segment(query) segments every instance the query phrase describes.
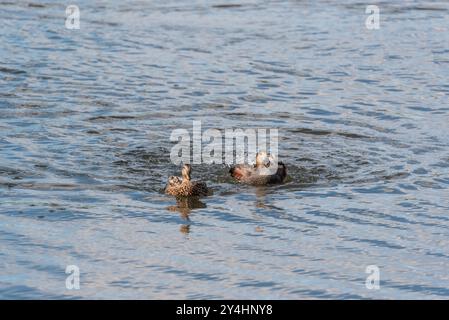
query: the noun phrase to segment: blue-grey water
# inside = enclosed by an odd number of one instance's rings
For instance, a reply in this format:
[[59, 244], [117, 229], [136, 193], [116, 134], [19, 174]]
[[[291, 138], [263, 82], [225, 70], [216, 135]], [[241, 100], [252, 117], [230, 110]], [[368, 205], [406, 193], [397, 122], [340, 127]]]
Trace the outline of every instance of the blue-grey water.
[[[80, 30], [65, 28], [65, 3], [54, 1], [0, 1], [0, 299], [66, 298], [211, 299], [385, 298], [390, 299], [449, 299], [449, 3], [445, 1], [380, 1], [380, 29], [366, 29], [366, 3], [358, 1], [119, 1], [72, 1], [80, 8]], [[170, 160], [170, 133], [177, 128], [192, 130], [192, 120], [200, 120], [205, 128], [278, 128], [280, 158], [288, 165], [289, 177], [285, 185], [257, 188], [235, 184], [228, 176], [226, 165], [194, 165], [193, 178], [205, 180], [215, 191], [207, 198], [178, 201], [162, 193], [167, 177], [180, 171]], [[80, 290], [66, 289], [67, 265], [80, 267]], [[380, 272], [379, 290], [366, 288], [366, 267], [375, 264]]]

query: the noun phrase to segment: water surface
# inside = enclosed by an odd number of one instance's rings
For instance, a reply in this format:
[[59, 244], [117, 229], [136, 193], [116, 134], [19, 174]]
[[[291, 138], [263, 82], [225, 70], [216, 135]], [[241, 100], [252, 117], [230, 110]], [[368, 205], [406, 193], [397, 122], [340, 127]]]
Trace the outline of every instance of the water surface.
[[[0, 298], [89, 298], [186, 299], [411, 298], [449, 298], [449, 84], [449, 4], [441, 1], [380, 2], [381, 22], [379, 31], [365, 28], [366, 4], [356, 1], [238, 1], [230, 3], [217, 1], [82, 1], [75, 1], [81, 12], [81, 30], [65, 29], [65, 6], [54, 1], [0, 1]], [[288, 183], [268, 188], [241, 187], [228, 179], [226, 165], [194, 165], [194, 176], [213, 186], [214, 195], [203, 199], [178, 201], [160, 192], [169, 176], [180, 169], [170, 162], [170, 133], [177, 128], [192, 129], [192, 120], [200, 120], [205, 128], [278, 128], [280, 157], [290, 169]], [[81, 290], [66, 290], [66, 265], [80, 266]], [[380, 290], [368, 290], [365, 286], [367, 265], [380, 267]]]

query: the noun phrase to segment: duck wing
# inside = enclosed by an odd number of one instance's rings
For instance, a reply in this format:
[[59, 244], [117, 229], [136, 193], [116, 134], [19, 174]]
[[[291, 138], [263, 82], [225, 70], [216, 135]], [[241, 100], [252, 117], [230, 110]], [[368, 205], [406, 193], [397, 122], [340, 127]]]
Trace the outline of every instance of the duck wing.
[[208, 195], [209, 191], [209, 190], [205, 182], [198, 181], [194, 181], [193, 183], [192, 181], [192, 195], [203, 196], [204, 196]]

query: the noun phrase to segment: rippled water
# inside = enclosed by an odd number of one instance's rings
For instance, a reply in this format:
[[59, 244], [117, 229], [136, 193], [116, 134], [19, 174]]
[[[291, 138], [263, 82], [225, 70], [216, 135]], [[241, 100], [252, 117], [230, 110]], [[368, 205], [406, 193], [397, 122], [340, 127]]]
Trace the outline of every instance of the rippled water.
[[[381, 13], [380, 30], [366, 29], [366, 3], [355, 1], [249, 1], [223, 2], [215, 1], [75, 1], [81, 12], [81, 30], [65, 30], [65, 6], [56, 2], [0, 1], [0, 298], [276, 298], [449, 298], [449, 84], [449, 3], [441, 1], [417, 1], [379, 2]], [[201, 120], [203, 128], [279, 128], [279, 155], [289, 168], [289, 182], [277, 187], [259, 188], [236, 185], [228, 178], [226, 165], [196, 165], [193, 175], [213, 186], [214, 196], [177, 202], [161, 192], [168, 176], [180, 170], [170, 162], [170, 134], [174, 128], [192, 129], [192, 120]], [[66, 265], [79, 266], [81, 290], [66, 290]], [[368, 290], [365, 285], [367, 265], [377, 265], [380, 270], [380, 290]]]

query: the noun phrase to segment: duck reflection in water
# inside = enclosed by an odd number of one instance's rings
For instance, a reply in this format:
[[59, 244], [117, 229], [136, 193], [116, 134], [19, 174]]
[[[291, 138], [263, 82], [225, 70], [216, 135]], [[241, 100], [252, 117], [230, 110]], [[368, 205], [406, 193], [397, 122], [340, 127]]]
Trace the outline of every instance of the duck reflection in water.
[[[273, 188], [270, 188], [266, 186], [256, 186], [255, 189], [255, 193], [256, 197], [255, 202], [254, 204], [257, 209], [274, 211], [277, 212], [285, 212], [285, 209], [275, 206], [270, 199], [270, 194], [272, 194], [276, 192]], [[260, 212], [258, 211], [256, 210], [256, 212]]]
[[179, 212], [182, 219], [187, 222], [180, 227], [180, 232], [186, 234], [190, 233], [190, 219], [189, 217], [192, 211], [196, 209], [206, 208], [207, 207], [204, 202], [200, 201], [198, 197], [176, 197], [176, 205], [168, 206], [166, 210]]

